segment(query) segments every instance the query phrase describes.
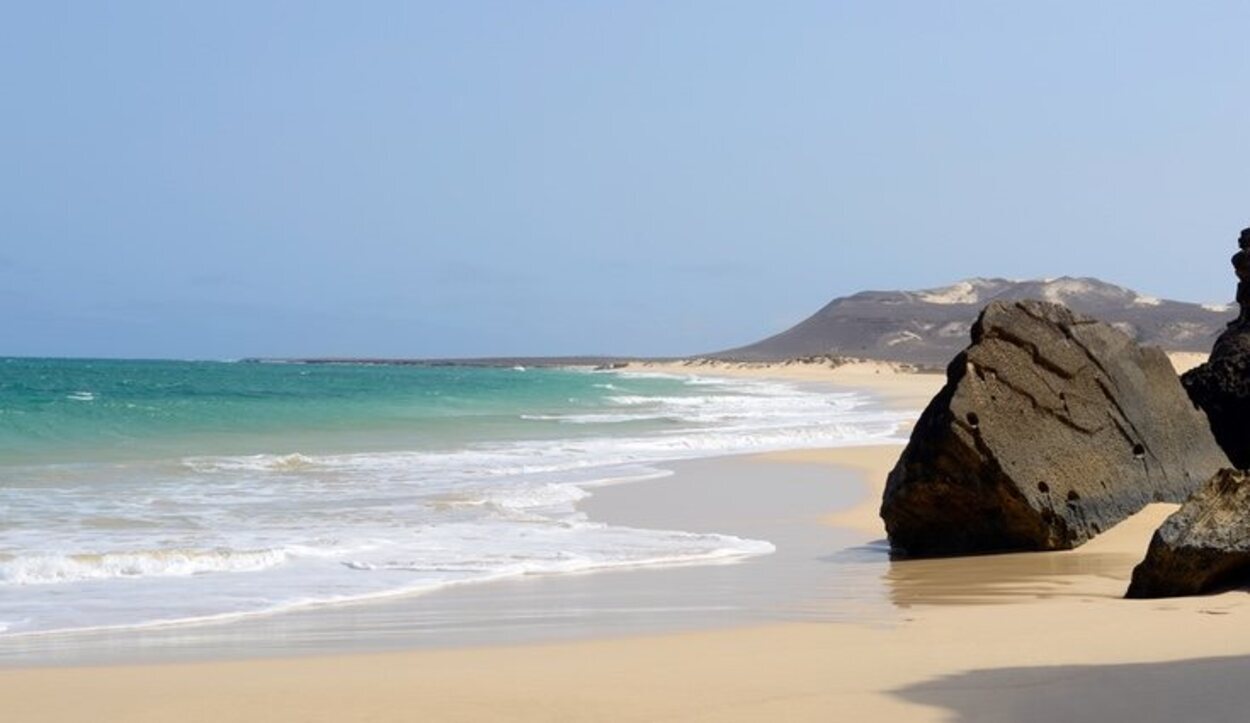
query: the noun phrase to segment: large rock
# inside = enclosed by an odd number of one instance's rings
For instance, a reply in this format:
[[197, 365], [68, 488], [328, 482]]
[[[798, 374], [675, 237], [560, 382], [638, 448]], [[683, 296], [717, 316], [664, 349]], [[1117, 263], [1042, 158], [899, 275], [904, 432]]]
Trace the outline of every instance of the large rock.
[[1219, 471], [1155, 532], [1144, 560], [1134, 570], [1127, 598], [1157, 598], [1199, 594], [1243, 584], [1250, 579], [1250, 477], [1245, 473], [1227, 469]]
[[1186, 373], [1183, 378], [1184, 387], [1195, 404], [1207, 414], [1216, 439], [1236, 467], [1242, 469], [1250, 468], [1250, 228], [1242, 231], [1239, 240], [1240, 251], [1231, 258], [1239, 282], [1236, 297], [1241, 313], [1217, 339], [1208, 362]]
[[1205, 411], [1216, 439], [1234, 466], [1240, 469], [1250, 468], [1250, 324], [1238, 321], [1219, 337], [1208, 362], [1187, 372], [1182, 379], [1185, 388], [1195, 405]]
[[901, 556], [934, 556], [1017, 550], [1054, 550], [1074, 547], [1155, 501], [1181, 501], [1228, 461], [1214, 440], [1203, 415], [1190, 403], [1166, 355], [1158, 349], [1139, 347], [1122, 332], [1056, 304], [1037, 301], [995, 302], [984, 310], [972, 330], [972, 344], [948, 365], [947, 383], [920, 417], [907, 447], [888, 479], [881, 511], [894, 553]]

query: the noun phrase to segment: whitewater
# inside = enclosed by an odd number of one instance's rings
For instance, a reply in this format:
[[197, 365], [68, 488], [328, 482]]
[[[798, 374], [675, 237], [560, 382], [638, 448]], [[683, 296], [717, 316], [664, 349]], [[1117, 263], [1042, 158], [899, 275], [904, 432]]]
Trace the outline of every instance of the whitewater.
[[726, 563], [772, 553], [772, 543], [726, 535], [610, 526], [585, 517], [576, 504], [600, 486], [665, 476], [665, 461], [785, 449], [895, 442], [905, 415], [884, 408], [865, 395], [771, 382], [575, 369], [386, 368], [377, 366], [0, 360], [0, 638], [89, 629], [190, 624], [424, 592], [512, 577], [651, 566]]

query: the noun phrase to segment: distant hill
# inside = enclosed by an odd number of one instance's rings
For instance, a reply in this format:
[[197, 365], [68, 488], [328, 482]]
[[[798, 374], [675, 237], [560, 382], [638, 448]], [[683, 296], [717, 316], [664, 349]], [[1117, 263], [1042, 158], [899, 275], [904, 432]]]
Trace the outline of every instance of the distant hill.
[[1040, 280], [970, 279], [942, 288], [913, 291], [867, 291], [836, 299], [796, 326], [753, 344], [709, 355], [714, 358], [748, 361], [768, 361], [819, 355], [849, 356], [928, 365], [943, 365], [968, 343], [971, 326], [981, 309], [993, 300], [1041, 299], [1057, 302], [1120, 328], [1139, 342], [1173, 351], [1209, 352], [1216, 336], [1235, 315], [1235, 306], [1211, 306], [1153, 298], [1094, 278], [1064, 278]]

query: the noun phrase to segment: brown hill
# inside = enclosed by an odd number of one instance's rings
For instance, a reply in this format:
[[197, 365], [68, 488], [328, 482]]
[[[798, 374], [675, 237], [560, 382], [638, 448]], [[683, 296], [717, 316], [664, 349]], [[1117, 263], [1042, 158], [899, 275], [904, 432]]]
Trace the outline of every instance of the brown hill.
[[1209, 306], [1154, 298], [1094, 278], [1064, 278], [1041, 280], [969, 279], [947, 287], [914, 291], [867, 291], [836, 299], [796, 326], [759, 342], [709, 355], [714, 358], [748, 361], [771, 361], [818, 355], [848, 356], [931, 365], [943, 365], [966, 345], [971, 326], [984, 306], [995, 300], [1013, 301], [1031, 299], [1057, 302], [1119, 328], [1141, 344], [1161, 347], [1166, 350], [1206, 352], [1235, 313], [1234, 306]]

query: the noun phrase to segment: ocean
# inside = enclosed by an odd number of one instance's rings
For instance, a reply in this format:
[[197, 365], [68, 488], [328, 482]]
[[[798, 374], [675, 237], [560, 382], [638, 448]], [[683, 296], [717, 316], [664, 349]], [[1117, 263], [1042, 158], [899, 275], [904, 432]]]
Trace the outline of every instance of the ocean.
[[75, 630], [190, 624], [415, 593], [518, 576], [727, 561], [772, 553], [771, 542], [718, 534], [610, 526], [588, 518], [576, 506], [598, 486], [662, 477], [666, 461], [772, 450], [894, 441], [906, 413], [886, 410], [866, 395], [764, 381], [578, 369], [0, 358], [0, 639]]

